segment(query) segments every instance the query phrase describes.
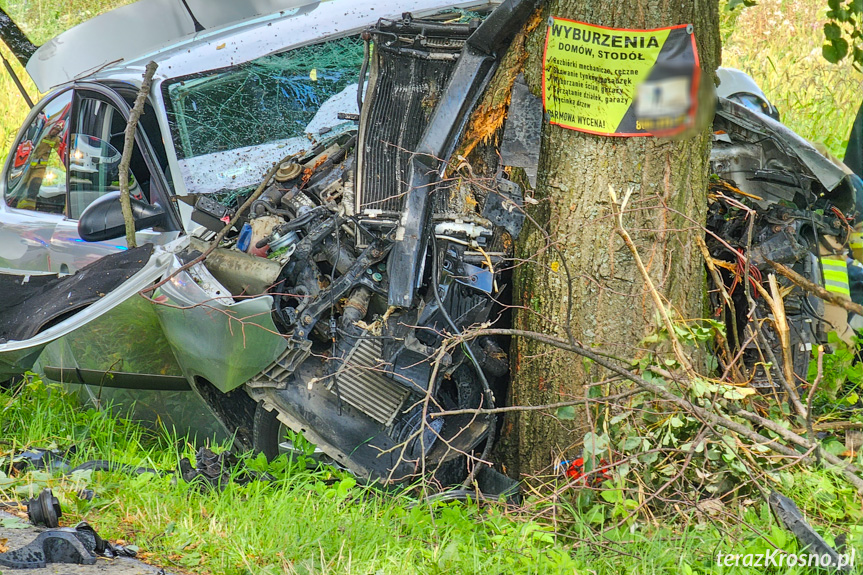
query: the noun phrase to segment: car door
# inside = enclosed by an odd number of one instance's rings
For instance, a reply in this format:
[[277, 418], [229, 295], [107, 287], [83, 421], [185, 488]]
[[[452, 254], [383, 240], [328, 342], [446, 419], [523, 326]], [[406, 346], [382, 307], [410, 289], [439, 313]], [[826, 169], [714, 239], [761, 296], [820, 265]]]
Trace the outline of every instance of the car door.
[[[0, 213], [0, 268], [12, 271], [28, 271], [36, 273], [71, 273], [104, 256], [126, 248], [125, 238], [102, 242], [83, 242], [77, 232], [78, 218], [87, 206], [100, 197], [119, 189], [118, 169], [129, 108], [124, 100], [106, 87], [94, 84], [80, 84], [45, 98], [31, 114], [13, 148], [2, 177], [4, 200]], [[164, 175], [152, 158], [152, 149], [144, 132], [137, 133], [131, 156], [129, 187], [133, 196], [166, 206], [171, 203]], [[172, 213], [167, 229], [138, 231], [137, 243], [162, 244], [177, 237], [180, 224]]]
[[73, 96], [72, 90], [64, 90], [48, 96], [31, 112], [8, 156], [0, 182], [3, 190], [3, 200], [0, 204], [0, 270], [48, 273], [52, 271], [51, 246], [56, 226], [65, 219], [66, 163], [65, 156], [68, 138], [68, 126]]
[[[128, 250], [124, 238], [101, 242], [84, 242], [77, 233], [78, 218], [92, 202], [119, 189], [119, 161], [130, 107], [121, 97], [103, 85], [79, 84], [45, 98], [31, 114], [14, 147], [2, 178], [4, 197], [0, 214], [0, 268], [11, 274], [5, 280], [28, 273], [45, 276], [71, 274], [106, 257]], [[149, 304], [131, 291], [126, 299], [121, 298], [102, 313], [63, 333], [53, 349], [64, 352], [47, 354], [41, 365], [51, 377], [66, 379], [69, 373], [98, 380], [113, 372], [172, 378], [175, 384], [180, 371]], [[129, 173], [130, 192], [136, 198], [171, 209], [168, 187], [145, 131], [138, 132], [132, 152]], [[180, 228], [177, 216], [171, 212], [161, 229], [137, 232], [137, 244], [164, 244], [178, 238]], [[7, 371], [14, 372], [33, 358], [25, 354], [26, 361], [17, 360]]]

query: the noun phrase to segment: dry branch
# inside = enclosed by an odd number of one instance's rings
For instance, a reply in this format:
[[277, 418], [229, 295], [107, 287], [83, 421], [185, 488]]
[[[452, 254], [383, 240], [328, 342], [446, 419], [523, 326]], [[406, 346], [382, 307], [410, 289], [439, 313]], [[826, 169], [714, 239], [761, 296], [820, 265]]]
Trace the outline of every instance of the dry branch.
[[124, 132], [124, 142], [121, 159], [119, 165], [119, 172], [120, 202], [125, 223], [127, 244], [129, 248], [137, 247], [135, 235], [135, 225], [131, 207], [129, 184], [129, 167], [134, 144], [135, 133], [139, 119], [143, 112], [145, 101], [150, 91], [153, 75], [159, 65], [151, 60], [146, 66], [142, 83], [137, 95]]
[[851, 312], [863, 315], [863, 306], [857, 304], [850, 300], [831, 292], [805, 278], [789, 268], [779, 263], [767, 259], [768, 264], [781, 275], [785, 277], [800, 288], [805, 290], [828, 302], [839, 306]]
[[245, 212], [261, 195], [266, 190], [268, 185], [281, 165], [297, 154], [290, 154], [274, 164], [265, 175], [258, 187], [236, 212], [233, 217], [212, 240], [209, 247], [199, 256], [179, 268], [172, 273], [155, 284], [144, 289], [140, 293], [145, 294], [153, 291], [166, 283], [173, 277], [180, 273], [205, 260], [219, 245], [230, 230], [240, 219]]
[[[673, 393], [667, 389], [649, 382], [627, 369], [620, 367], [586, 347], [543, 334], [522, 330], [494, 328], [462, 334], [461, 338], [474, 338], [483, 335], [505, 335], [530, 338], [582, 356], [636, 384], [641, 388], [672, 403], [701, 420], [726, 429], [746, 438], [754, 443], [763, 445], [782, 455], [798, 459], [809, 464], [815, 463], [814, 459], [728, 418], [696, 405], [690, 401]], [[729, 403], [727, 407], [733, 414], [749, 421], [754, 425], [768, 429], [782, 438], [807, 450], [815, 449], [816, 444], [783, 427], [777, 423]], [[858, 492], [863, 493], [863, 481], [856, 467], [827, 452], [822, 454], [826, 462], [839, 468], [848, 481], [857, 488]]]
[[622, 216], [633, 189], [629, 188], [622, 201], [618, 203], [617, 197], [613, 187], [609, 186], [609, 193], [614, 207], [615, 223], [615, 231], [624, 241], [632, 255], [639, 271], [651, 295], [657, 310], [661, 315], [677, 360], [690, 377], [694, 377], [695, 373], [688, 359], [685, 355], [676, 334], [672, 321], [664, 304], [649, 274], [642, 261], [637, 248], [623, 225]]

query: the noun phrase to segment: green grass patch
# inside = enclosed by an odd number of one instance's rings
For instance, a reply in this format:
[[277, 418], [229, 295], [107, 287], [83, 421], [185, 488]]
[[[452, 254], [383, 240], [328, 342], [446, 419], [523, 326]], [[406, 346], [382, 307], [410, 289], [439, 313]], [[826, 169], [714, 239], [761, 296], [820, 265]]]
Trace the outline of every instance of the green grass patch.
[[[106, 411], [82, 409], [75, 396], [32, 375], [24, 384], [0, 395], [0, 498], [18, 500], [36, 495], [44, 486], [51, 486], [63, 505], [65, 525], [86, 519], [105, 537], [137, 546], [145, 559], [179, 572], [224, 574], [383, 573], [537, 573], [764, 573], [757, 569], [716, 567], [716, 552], [757, 553], [778, 546], [791, 553], [798, 549], [792, 537], [777, 527], [764, 502], [745, 499], [728, 501], [703, 514], [682, 501], [668, 508], [668, 517], [640, 516], [613, 530], [632, 505], [612, 488], [594, 497], [574, 489], [562, 489], [556, 497], [530, 496], [520, 508], [497, 504], [478, 505], [470, 502], [423, 503], [412, 490], [386, 493], [360, 483], [351, 475], [329, 468], [308, 469], [304, 458], [281, 458], [271, 463], [250, 454], [242, 457], [236, 473], [247, 467], [271, 473], [276, 479], [270, 482], [230, 483], [222, 492], [196, 482], [188, 483], [170, 473], [164, 475], [82, 471], [66, 475], [45, 471], [11, 472], [10, 455], [36, 447], [67, 451], [72, 465], [96, 458], [172, 472], [181, 457], [193, 457], [195, 447], [183, 436], [153, 431]], [[798, 471], [784, 478], [793, 494], [807, 500], [800, 507], [811, 510], [810, 519], [828, 527], [824, 533], [850, 532], [849, 543], [859, 545], [860, 529], [830, 525], [842, 517], [836, 510], [853, 504], [854, 497], [835, 485], [827, 474]], [[82, 488], [94, 489], [96, 497], [90, 502], [75, 495]], [[784, 569], [776, 573], [806, 573]]]

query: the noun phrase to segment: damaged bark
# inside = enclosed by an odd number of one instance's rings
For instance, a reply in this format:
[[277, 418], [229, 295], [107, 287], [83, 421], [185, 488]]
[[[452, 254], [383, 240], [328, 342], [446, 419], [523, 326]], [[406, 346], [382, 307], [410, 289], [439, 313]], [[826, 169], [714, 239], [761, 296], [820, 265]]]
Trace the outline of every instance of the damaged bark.
[[[516, 329], [548, 333], [629, 358], [636, 343], [658, 328], [655, 306], [628, 248], [614, 232], [615, 223], [607, 190], [634, 188], [623, 222], [651, 277], [676, 321], [703, 316], [704, 271], [702, 255], [692, 236], [694, 222], [705, 221], [711, 131], [707, 126], [693, 137], [674, 141], [656, 138], [620, 138], [595, 136], [544, 123], [535, 206], [528, 213], [539, 225], [526, 226], [518, 247], [520, 264], [514, 278], [514, 302], [519, 308], [515, 320]], [[576, 0], [559, 0], [548, 2], [542, 17], [559, 16], [593, 24], [620, 28], [647, 29], [692, 22], [702, 69], [710, 80], [719, 62], [718, 4], [689, 2], [675, 5], [614, 0], [599, 5]], [[523, 339], [514, 341], [511, 405], [547, 404], [583, 396], [586, 384], [596, 375], [588, 362], [574, 362], [572, 356], [539, 342]], [[579, 441], [590, 424], [579, 417], [568, 423], [535, 411], [507, 415], [503, 430], [502, 455], [510, 474], [540, 472]], [[543, 45], [547, 28], [540, 25], [527, 42], [528, 58], [524, 73], [533, 94], [541, 95]]]

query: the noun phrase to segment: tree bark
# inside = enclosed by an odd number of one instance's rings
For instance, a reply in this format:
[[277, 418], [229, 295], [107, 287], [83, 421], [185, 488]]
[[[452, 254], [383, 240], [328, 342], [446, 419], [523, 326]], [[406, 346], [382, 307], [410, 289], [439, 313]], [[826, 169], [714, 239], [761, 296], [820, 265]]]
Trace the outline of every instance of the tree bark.
[[[654, 282], [676, 320], [703, 316], [704, 261], [693, 235], [702, 233], [698, 227], [705, 219], [711, 129], [706, 127], [695, 136], [675, 141], [651, 137], [623, 138], [596, 136], [545, 123], [543, 127], [540, 163], [534, 206], [528, 212], [544, 230], [527, 224], [517, 245], [518, 258], [531, 261], [516, 268], [513, 297], [519, 307], [514, 327], [566, 337], [565, 326], [570, 325], [572, 337], [586, 345], [602, 347], [603, 351], [633, 360], [638, 354], [639, 341], [659, 327], [655, 305], [637, 268], [632, 254], [615, 232], [608, 189], [611, 184], [621, 197], [630, 186], [635, 188], [622, 220]], [[679, 3], [626, 0], [550, 0], [544, 8], [543, 17], [558, 16], [592, 24], [618, 28], [647, 29], [693, 23], [701, 67], [710, 82], [720, 59], [717, 1], [683, 0]], [[564, 352], [535, 341], [516, 339], [513, 344], [512, 405], [548, 404], [584, 396], [584, 385], [602, 374]], [[535, 473], [548, 468], [558, 457], [571, 458], [589, 425], [584, 413], [572, 421], [560, 421], [540, 411], [506, 415], [500, 453], [509, 473]], [[528, 40], [525, 76], [534, 94], [541, 96], [542, 56], [546, 27], [541, 24]], [[547, 237], [555, 244], [549, 249]]]
[[118, 170], [119, 170], [120, 201], [125, 224], [126, 240], [129, 248], [137, 247], [135, 233], [135, 225], [132, 211], [129, 184], [129, 169], [134, 143], [135, 132], [140, 117], [144, 110], [144, 104], [149, 93], [153, 76], [158, 66], [155, 62], [150, 61], [146, 66], [141, 86], [135, 100], [124, 134], [124, 144]]

